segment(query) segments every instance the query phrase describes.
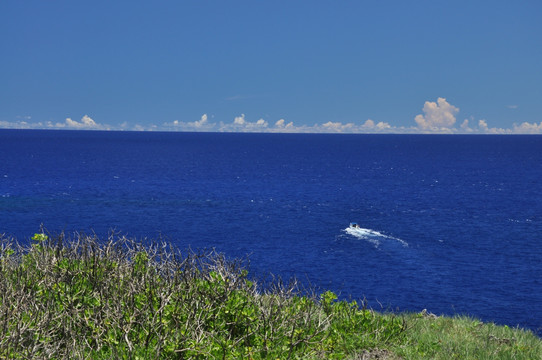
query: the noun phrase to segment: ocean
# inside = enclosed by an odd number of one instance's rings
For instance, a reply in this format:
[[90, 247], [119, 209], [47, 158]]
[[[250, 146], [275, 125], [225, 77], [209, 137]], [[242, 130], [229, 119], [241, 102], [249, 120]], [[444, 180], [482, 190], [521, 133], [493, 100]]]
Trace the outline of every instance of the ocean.
[[[52, 233], [84, 233], [106, 238], [111, 232], [140, 239], [163, 239], [182, 249], [215, 249], [231, 258], [249, 258], [251, 274], [264, 278], [270, 274], [288, 279], [293, 276], [318, 291], [333, 290], [345, 299], [364, 299], [376, 310], [427, 311], [440, 315], [468, 314], [486, 321], [528, 328], [540, 334], [542, 327], [542, 136], [281, 134], [114, 132], [25, 130], [0, 130], [0, 234], [25, 242], [42, 226]], [[360, 229], [349, 229], [350, 222], [358, 222]]]

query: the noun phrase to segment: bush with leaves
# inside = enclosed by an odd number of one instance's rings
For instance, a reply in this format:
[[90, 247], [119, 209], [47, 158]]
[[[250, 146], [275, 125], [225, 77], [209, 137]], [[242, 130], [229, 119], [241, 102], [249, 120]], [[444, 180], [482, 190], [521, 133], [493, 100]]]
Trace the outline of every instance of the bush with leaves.
[[279, 280], [261, 287], [248, 274], [240, 260], [227, 260], [223, 255], [212, 252], [180, 252], [164, 242], [147, 245], [122, 237], [112, 237], [103, 242], [93, 236], [78, 235], [70, 239], [60, 236], [52, 237], [42, 232], [34, 235], [28, 247], [3, 238], [0, 249], [0, 358], [180, 358], [195, 359], [254, 358], [342, 357], [364, 346], [372, 346], [381, 340], [392, 341], [401, 335], [405, 325], [395, 317], [384, 317], [353, 303], [338, 301], [335, 294], [327, 292], [320, 299], [301, 291], [295, 279], [287, 284]]
[[53, 237], [41, 232], [33, 236], [30, 243], [25, 246], [5, 238], [0, 238], [0, 358], [17, 359], [285, 359], [311, 358], [330, 359], [385, 357], [390, 359], [409, 358], [448, 359], [451, 353], [454, 358], [514, 358], [521, 359], [542, 358], [542, 341], [530, 332], [487, 324], [468, 318], [447, 318], [425, 313], [409, 314], [377, 313], [367, 308], [365, 302], [339, 300], [336, 294], [328, 291], [320, 295], [302, 289], [295, 279], [285, 283], [279, 279], [263, 284], [249, 278], [243, 262], [237, 259], [229, 260], [215, 252], [181, 252], [165, 243], [144, 244], [124, 237], [111, 237], [102, 241], [93, 236], [80, 235], [67, 239], [62, 235]]

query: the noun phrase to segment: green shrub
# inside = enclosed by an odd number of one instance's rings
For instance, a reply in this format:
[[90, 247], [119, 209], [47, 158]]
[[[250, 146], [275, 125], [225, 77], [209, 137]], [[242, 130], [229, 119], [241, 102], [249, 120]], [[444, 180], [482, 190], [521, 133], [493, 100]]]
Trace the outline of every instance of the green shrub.
[[[0, 358], [109, 359], [113, 358], [128, 359], [260, 359], [329, 358], [340, 359], [359, 356], [360, 351], [379, 351], [389, 355], [399, 354], [408, 358], [437, 358], [443, 351], [459, 351], [460, 344], [429, 336], [424, 317], [377, 313], [355, 302], [340, 301], [335, 294], [329, 291], [317, 296], [301, 290], [295, 279], [287, 283], [277, 280], [264, 286], [249, 277], [240, 260], [228, 260], [221, 254], [213, 252], [181, 252], [164, 243], [143, 244], [123, 237], [100, 240], [94, 237], [78, 235], [66, 240], [63, 235], [52, 237], [42, 233], [33, 236], [30, 246], [23, 246], [7, 239], [0, 240]], [[522, 355], [541, 355], [540, 341], [522, 341], [499, 344], [499, 354]], [[497, 339], [508, 339], [512, 335], [495, 332], [483, 337], [471, 320], [471, 334], [493, 344]], [[451, 327], [443, 320], [433, 320], [432, 331], [437, 334]]]

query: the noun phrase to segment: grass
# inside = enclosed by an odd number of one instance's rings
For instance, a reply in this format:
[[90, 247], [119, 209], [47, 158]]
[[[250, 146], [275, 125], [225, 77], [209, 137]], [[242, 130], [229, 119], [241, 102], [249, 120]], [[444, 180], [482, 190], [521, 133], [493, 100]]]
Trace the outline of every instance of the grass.
[[379, 313], [365, 307], [364, 303], [339, 301], [334, 293], [328, 292], [318, 295], [301, 289], [295, 280], [285, 283], [279, 279], [264, 285], [249, 277], [240, 260], [230, 260], [214, 252], [180, 252], [164, 242], [147, 245], [122, 237], [102, 241], [92, 236], [78, 235], [70, 239], [59, 236], [52, 238], [43, 233], [35, 234], [30, 245], [24, 246], [5, 238], [0, 240], [0, 358], [17, 359], [37, 358], [58, 359], [284, 359], [454, 359], [535, 359], [542, 358], [542, 341], [531, 332], [488, 324], [465, 317], [437, 317], [428, 313], [410, 314]]
[[405, 322], [410, 326], [406, 331], [407, 335], [404, 343], [394, 347], [394, 352], [406, 359], [542, 359], [542, 341], [531, 332], [520, 329], [514, 329], [507, 326], [498, 326], [493, 323], [484, 323], [476, 319], [467, 316], [445, 317], [438, 317], [425, 314], [405, 314]]

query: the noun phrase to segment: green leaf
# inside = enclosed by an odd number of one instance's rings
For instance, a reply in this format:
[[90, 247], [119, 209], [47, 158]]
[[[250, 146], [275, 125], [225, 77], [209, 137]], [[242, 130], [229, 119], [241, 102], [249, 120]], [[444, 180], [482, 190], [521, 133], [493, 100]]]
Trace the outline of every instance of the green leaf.
[[42, 233], [35, 233], [33, 237], [31, 239], [35, 241], [42, 242], [48, 240], [48, 236], [46, 234]]

